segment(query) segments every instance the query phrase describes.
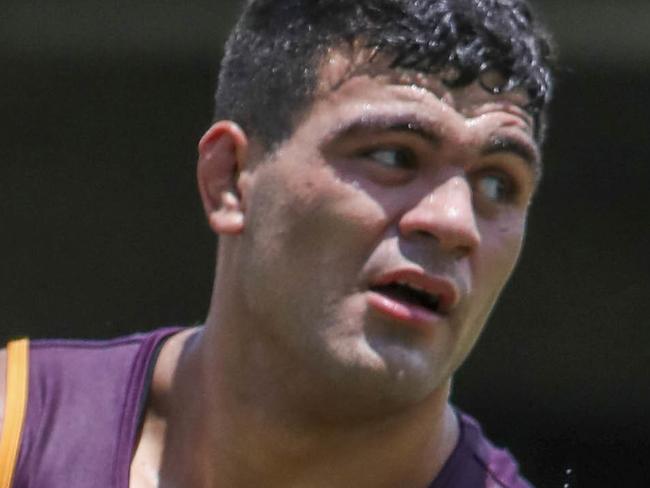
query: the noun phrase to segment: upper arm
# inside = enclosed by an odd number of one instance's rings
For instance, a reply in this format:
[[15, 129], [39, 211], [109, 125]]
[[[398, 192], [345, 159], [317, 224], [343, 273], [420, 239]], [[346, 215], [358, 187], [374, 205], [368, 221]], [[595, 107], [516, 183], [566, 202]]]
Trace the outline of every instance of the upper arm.
[[7, 358], [6, 349], [0, 349], [0, 434], [2, 433], [2, 429], [4, 417], [4, 412], [6, 393], [6, 380]]

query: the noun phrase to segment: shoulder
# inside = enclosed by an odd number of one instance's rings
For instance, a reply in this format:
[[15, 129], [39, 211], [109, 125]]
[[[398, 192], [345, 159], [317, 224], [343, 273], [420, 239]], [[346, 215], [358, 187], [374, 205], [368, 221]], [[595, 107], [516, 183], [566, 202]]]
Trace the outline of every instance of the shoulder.
[[479, 464], [486, 474], [490, 481], [485, 486], [497, 488], [532, 488], [531, 484], [520, 474], [518, 463], [510, 452], [506, 449], [495, 446], [485, 435], [478, 422], [469, 415], [458, 412], [462, 430], [463, 442], [470, 452], [475, 462]]
[[[112, 486], [111, 479], [117, 468], [125, 463], [131, 452], [133, 439], [137, 437], [138, 417], [147, 393], [147, 379], [155, 362], [157, 347], [165, 338], [174, 334], [178, 329], [169, 328], [113, 339], [96, 341], [51, 339], [29, 341], [29, 395], [21, 438], [21, 459], [17, 469], [18, 480], [37, 480], [33, 486], [50, 486], [48, 480], [55, 471], [60, 486]], [[60, 467], [76, 464], [94, 467], [91, 471], [64, 470]]]
[[[31, 393], [38, 392], [37, 398], [30, 398], [30, 404], [39, 403], [49, 398], [48, 391], [54, 399], [61, 400], [67, 390], [87, 389], [92, 392], [104, 387], [110, 387], [112, 383], [125, 384], [133, 372], [133, 368], [138, 364], [145, 368], [152, 351], [160, 340], [180, 329], [171, 327], [105, 340], [87, 340], [41, 339], [29, 341], [29, 382], [39, 383], [39, 388], [33, 389]], [[6, 349], [0, 349], [0, 428], [3, 423], [6, 402], [8, 395], [6, 381], [7, 363], [8, 357]]]
[[42, 372], [51, 377], [57, 376], [58, 372], [74, 376], [87, 377], [96, 374], [102, 375], [107, 372], [128, 371], [133, 361], [140, 362], [147, 359], [151, 352], [161, 340], [174, 332], [178, 328], [165, 328], [109, 339], [94, 340], [80, 339], [46, 339], [34, 340], [30, 342], [30, 362], [35, 373]]

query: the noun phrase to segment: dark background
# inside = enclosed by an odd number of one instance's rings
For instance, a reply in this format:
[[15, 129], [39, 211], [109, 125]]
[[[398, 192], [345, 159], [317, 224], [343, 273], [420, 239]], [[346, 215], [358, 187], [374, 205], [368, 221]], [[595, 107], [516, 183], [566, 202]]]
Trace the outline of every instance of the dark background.
[[[211, 119], [212, 96], [223, 39], [235, 16], [235, 1], [203, 0], [185, 4], [163, 1], [108, 2], [96, 0], [4, 1], [0, 14], [0, 236], [2, 261], [0, 265], [0, 339], [18, 336], [107, 337], [169, 324], [201, 322], [206, 312], [213, 274], [214, 240], [205, 223], [194, 183], [195, 145]], [[650, 147], [647, 115], [650, 99], [650, 2], [558, 1], [537, 2], [560, 45], [561, 67], [545, 159], [546, 177], [531, 216], [527, 246], [518, 269], [477, 348], [456, 379], [454, 401], [482, 420], [488, 435], [517, 454], [526, 475], [540, 487], [650, 487], [650, 394], [648, 387], [650, 348], [647, 214], [650, 177]]]

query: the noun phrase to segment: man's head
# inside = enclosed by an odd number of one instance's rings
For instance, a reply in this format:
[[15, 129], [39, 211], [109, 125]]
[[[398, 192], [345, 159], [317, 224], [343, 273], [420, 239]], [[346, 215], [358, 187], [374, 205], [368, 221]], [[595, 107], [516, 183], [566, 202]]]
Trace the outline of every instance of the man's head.
[[267, 148], [291, 135], [294, 125], [312, 101], [318, 81], [320, 63], [328, 49], [359, 43], [390, 57], [390, 66], [436, 74], [446, 69], [447, 86], [464, 86], [478, 79], [489, 90], [523, 89], [529, 96], [529, 109], [537, 118], [536, 137], [542, 139], [544, 114], [552, 89], [549, 61], [551, 52], [547, 36], [533, 18], [526, 2], [519, 0], [250, 0], [227, 44], [217, 91], [215, 120], [234, 120]]
[[[361, 1], [253, 2], [230, 43], [219, 90], [217, 115], [237, 122], [216, 122], [200, 143], [199, 184], [211, 227], [221, 236], [214, 313], [227, 319], [238, 360], [268, 371], [282, 369], [292, 378], [285, 384], [289, 395], [320, 415], [379, 415], [445, 392], [449, 379], [470, 351], [518, 259], [524, 235], [527, 211], [539, 178], [539, 116], [551, 92], [545, 42], [534, 36], [526, 8], [519, 1]], [[332, 395], [347, 402], [331, 403]]]

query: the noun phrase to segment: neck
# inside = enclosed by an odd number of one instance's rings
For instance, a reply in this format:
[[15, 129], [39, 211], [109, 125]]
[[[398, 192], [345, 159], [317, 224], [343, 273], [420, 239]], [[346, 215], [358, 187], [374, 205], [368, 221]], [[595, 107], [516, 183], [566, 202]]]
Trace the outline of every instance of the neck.
[[161, 410], [165, 419], [164, 450], [161, 456], [161, 486], [206, 487], [240, 487], [257, 486], [262, 479], [268, 487], [312, 487], [351, 486], [360, 487], [429, 486], [453, 450], [458, 438], [456, 415], [448, 405], [449, 382], [420, 402], [382, 415], [352, 415], [323, 417], [309, 413], [300, 415], [300, 399], [310, 395], [309, 388], [302, 390], [298, 371], [274, 366], [257, 358], [269, 358], [268, 352], [261, 353], [253, 340], [245, 338], [245, 348], [232, 330], [246, 330], [242, 325], [220, 320], [228, 310], [221, 309], [221, 315], [211, 314], [205, 328], [185, 341], [182, 351], [172, 363], [176, 364], [172, 382], [168, 385]]

